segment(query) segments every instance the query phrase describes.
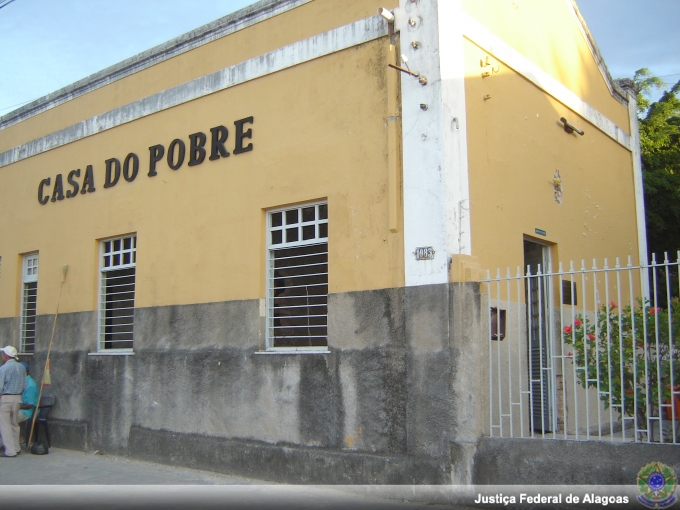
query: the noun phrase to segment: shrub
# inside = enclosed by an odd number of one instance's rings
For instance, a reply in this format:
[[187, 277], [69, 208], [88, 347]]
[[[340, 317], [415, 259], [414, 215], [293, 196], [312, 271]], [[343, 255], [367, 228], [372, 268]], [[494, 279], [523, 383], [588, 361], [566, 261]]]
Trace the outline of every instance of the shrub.
[[[672, 386], [677, 391], [680, 387], [680, 357], [678, 347], [680, 332], [680, 300], [674, 297], [669, 310], [650, 306], [649, 301], [638, 300], [634, 309], [629, 305], [620, 310], [615, 302], [602, 305], [592, 320], [577, 314], [572, 324], [563, 329], [564, 342], [573, 347], [572, 362], [576, 364], [576, 376], [582, 388], [597, 388], [606, 410], [611, 406], [622, 416], [637, 416], [640, 428], [647, 428], [647, 418], [659, 416], [660, 402], [669, 403], [678, 399], [672, 395]], [[680, 409], [676, 406], [676, 419], [680, 419]], [[666, 408], [667, 418], [671, 418], [670, 408]]]

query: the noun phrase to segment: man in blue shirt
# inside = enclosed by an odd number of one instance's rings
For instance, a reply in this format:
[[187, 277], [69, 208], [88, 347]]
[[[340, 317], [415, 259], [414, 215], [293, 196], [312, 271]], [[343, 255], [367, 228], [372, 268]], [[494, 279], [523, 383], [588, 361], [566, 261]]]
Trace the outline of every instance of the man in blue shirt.
[[16, 349], [12, 346], [6, 346], [0, 352], [4, 363], [0, 369], [0, 437], [4, 446], [4, 453], [0, 454], [0, 458], [15, 458], [20, 451], [19, 442], [19, 432], [18, 417], [22, 400], [22, 394], [26, 386], [26, 372], [23, 366], [18, 362]]
[[22, 395], [22, 402], [20, 405], [20, 410], [17, 421], [20, 424], [25, 421], [32, 418], [34, 410], [38, 403], [39, 392], [36, 381], [29, 375], [29, 365], [24, 362], [19, 363], [25, 368], [27, 376], [26, 379], [26, 387]]

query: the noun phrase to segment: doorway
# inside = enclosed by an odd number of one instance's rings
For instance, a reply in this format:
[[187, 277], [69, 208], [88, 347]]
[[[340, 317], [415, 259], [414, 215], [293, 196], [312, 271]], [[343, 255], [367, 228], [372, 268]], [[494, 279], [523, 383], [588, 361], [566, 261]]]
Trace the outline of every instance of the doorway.
[[527, 317], [527, 341], [529, 361], [528, 366], [528, 374], [531, 391], [530, 420], [532, 430], [536, 432], [551, 432], [555, 429], [553, 423], [554, 409], [551, 349], [552, 329], [552, 305], [551, 278], [543, 275], [550, 269], [550, 246], [524, 239], [524, 258], [526, 311]]

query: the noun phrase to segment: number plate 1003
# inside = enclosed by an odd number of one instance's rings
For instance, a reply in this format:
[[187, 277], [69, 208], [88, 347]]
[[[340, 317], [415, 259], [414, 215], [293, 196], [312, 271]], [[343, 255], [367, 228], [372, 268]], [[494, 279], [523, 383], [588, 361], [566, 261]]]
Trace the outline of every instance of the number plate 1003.
[[428, 247], [419, 247], [415, 249], [415, 254], [416, 260], [433, 260], [435, 256], [435, 250], [430, 246]]

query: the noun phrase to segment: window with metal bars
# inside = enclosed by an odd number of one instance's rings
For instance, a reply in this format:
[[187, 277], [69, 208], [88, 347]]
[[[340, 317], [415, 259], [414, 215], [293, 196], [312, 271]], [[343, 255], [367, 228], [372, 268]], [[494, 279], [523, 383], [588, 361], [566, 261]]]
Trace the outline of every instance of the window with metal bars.
[[297, 207], [271, 211], [268, 215], [267, 323], [267, 345], [270, 350], [282, 349], [323, 350], [327, 347], [328, 247], [328, 207], [326, 203], [313, 203]]
[[136, 250], [136, 235], [101, 241], [101, 271], [99, 317], [99, 338], [98, 351], [132, 351], [133, 344]]
[[20, 323], [20, 352], [27, 353], [31, 353], [35, 351], [36, 329], [36, 323], [38, 280], [38, 253], [27, 254], [23, 258], [22, 281], [21, 310]]

